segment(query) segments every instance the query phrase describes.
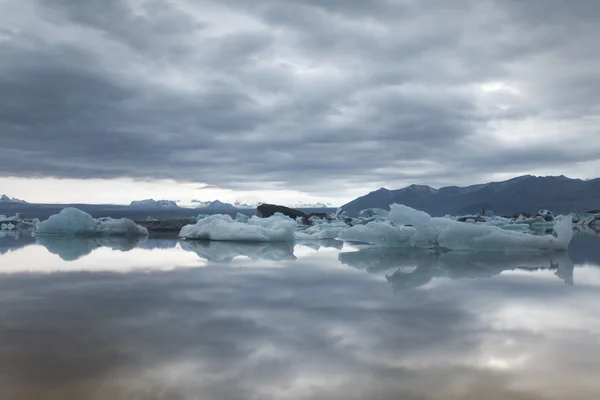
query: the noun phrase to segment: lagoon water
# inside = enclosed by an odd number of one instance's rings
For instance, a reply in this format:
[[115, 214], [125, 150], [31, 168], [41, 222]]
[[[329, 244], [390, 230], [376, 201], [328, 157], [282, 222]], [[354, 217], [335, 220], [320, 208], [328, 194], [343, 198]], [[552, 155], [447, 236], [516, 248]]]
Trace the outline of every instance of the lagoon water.
[[18, 237], [4, 232], [0, 238], [0, 398], [14, 400], [161, 399], [361, 399], [528, 400], [553, 399], [588, 400], [600, 397], [600, 237], [580, 235], [574, 239], [569, 253], [525, 254], [448, 253], [441, 255], [376, 248], [333, 241], [298, 244], [249, 244], [186, 242], [172, 239], [128, 240], [47, 238], [38, 242], [25, 232]]

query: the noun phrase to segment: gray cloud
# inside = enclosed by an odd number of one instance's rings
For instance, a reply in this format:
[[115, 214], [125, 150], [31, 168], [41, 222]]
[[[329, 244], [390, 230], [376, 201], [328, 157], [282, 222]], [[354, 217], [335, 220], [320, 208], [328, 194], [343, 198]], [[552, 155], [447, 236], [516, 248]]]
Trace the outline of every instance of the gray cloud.
[[[595, 44], [600, 8], [596, 1], [500, 1], [414, 2], [276, 1], [170, 2], [152, 1], [140, 3], [123, 0], [77, 2], [63, 1], [1, 4], [0, 27], [0, 174], [9, 176], [98, 177], [169, 178], [235, 189], [288, 187], [322, 194], [354, 184], [395, 186], [406, 181], [435, 184], [488, 180], [491, 173], [510, 173], [557, 168], [577, 171], [577, 164], [599, 162], [600, 138], [596, 120], [600, 112], [600, 52]], [[522, 131], [523, 139], [503, 140]]]

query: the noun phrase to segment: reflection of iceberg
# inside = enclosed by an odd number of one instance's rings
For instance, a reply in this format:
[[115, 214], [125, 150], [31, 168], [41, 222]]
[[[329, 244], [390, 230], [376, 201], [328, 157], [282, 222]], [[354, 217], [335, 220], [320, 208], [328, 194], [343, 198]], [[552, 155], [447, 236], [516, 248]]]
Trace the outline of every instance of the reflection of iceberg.
[[180, 244], [182, 249], [186, 251], [194, 252], [200, 257], [212, 262], [229, 262], [238, 256], [244, 256], [254, 260], [269, 260], [273, 261], [294, 260], [296, 259], [293, 252], [294, 244], [290, 242], [261, 242], [247, 243], [229, 242], [207, 241], [181, 241]]
[[403, 205], [393, 204], [387, 222], [372, 222], [363, 226], [355, 226], [340, 233], [340, 237], [345, 240], [362, 241], [369, 243], [383, 245], [468, 251], [479, 250], [493, 251], [554, 250], [566, 250], [573, 235], [571, 218], [560, 218], [554, 226], [557, 236], [547, 235], [537, 235], [514, 231], [508, 231], [492, 225], [481, 225], [459, 222], [450, 218], [433, 218], [428, 214]]
[[322, 248], [332, 248], [340, 250], [343, 248], [344, 242], [339, 240], [331, 239], [327, 240], [304, 240], [297, 243], [298, 244], [312, 249], [316, 251]]
[[50, 235], [69, 236], [147, 236], [148, 232], [145, 228], [128, 219], [115, 219], [107, 218], [95, 219], [89, 214], [75, 208], [65, 208], [58, 214], [52, 215], [46, 220], [37, 224], [34, 231], [35, 236], [46, 236]]
[[435, 264], [439, 256], [425, 249], [398, 248], [388, 247], [367, 247], [356, 251], [344, 252], [338, 253], [338, 258], [341, 263], [359, 269], [363, 269], [369, 272], [376, 272], [405, 267], [414, 267], [420, 265], [424, 265]]
[[171, 249], [175, 248], [180, 241], [179, 239], [172, 239], [150, 238], [145, 241], [140, 243], [137, 247], [148, 250], [159, 249]]
[[573, 264], [566, 252], [549, 253], [539, 252], [514, 253], [510, 252], [447, 252], [439, 254], [429, 252], [375, 247], [371, 247], [354, 252], [340, 253], [338, 258], [344, 264], [372, 272], [396, 269], [396, 271], [386, 277], [395, 289], [402, 289], [418, 287], [426, 284], [434, 278], [439, 277], [444, 277], [452, 279], [473, 278], [487, 278], [499, 274], [504, 271], [522, 269], [527, 270], [548, 269], [557, 271], [556, 275], [568, 284], [573, 284]]
[[142, 237], [97, 237], [93, 238], [79, 237], [41, 236], [40, 236], [36, 238], [37, 243], [45, 247], [50, 253], [58, 255], [62, 259], [66, 261], [73, 261], [89, 254], [94, 250], [100, 247], [108, 247], [114, 250], [125, 251], [129, 251], [138, 246], [146, 238]]
[[35, 243], [35, 238], [31, 234], [31, 230], [24, 230], [16, 229], [18, 230], [4, 231], [0, 231], [0, 254], [4, 254], [11, 251], [28, 246]]

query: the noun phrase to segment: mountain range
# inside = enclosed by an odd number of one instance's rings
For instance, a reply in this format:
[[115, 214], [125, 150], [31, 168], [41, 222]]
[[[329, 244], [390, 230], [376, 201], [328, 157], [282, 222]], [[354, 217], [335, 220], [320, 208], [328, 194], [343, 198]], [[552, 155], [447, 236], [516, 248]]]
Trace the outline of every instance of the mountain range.
[[26, 202], [22, 200], [14, 198], [11, 198], [4, 194], [0, 195], [0, 203], [11, 203], [26, 204]]
[[179, 208], [176, 201], [168, 200], [161, 200], [147, 199], [145, 200], [133, 201], [130, 203], [130, 207], [142, 208], [161, 209], [174, 209]]
[[378, 189], [341, 206], [351, 217], [368, 208], [378, 208], [389, 209], [390, 204], [397, 203], [427, 212], [433, 216], [475, 214], [487, 209], [499, 215], [509, 215], [520, 212], [534, 212], [540, 209], [548, 209], [556, 213], [582, 212], [600, 208], [600, 178], [591, 180], [571, 179], [564, 176], [551, 176], [541, 177], [526, 175], [504, 181], [475, 185], [464, 187], [450, 186], [437, 189], [422, 185], [412, 185], [399, 190]]
[[[244, 203], [237, 201], [232, 204], [230, 203], [222, 202], [219, 200], [209, 201], [195, 200], [191, 202], [196, 204], [195, 208], [227, 209], [254, 209], [265, 202], [248, 203]], [[299, 203], [290, 205], [291, 208], [316, 209], [321, 208], [335, 208], [331, 204], [327, 203], [305, 203], [301, 202]]]

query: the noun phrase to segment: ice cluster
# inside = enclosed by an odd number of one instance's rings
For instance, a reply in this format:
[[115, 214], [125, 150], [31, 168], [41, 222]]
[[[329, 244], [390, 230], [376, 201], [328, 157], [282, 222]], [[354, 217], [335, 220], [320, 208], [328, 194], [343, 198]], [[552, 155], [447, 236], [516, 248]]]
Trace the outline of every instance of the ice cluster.
[[364, 210], [357, 218], [349, 218], [341, 211], [325, 218], [309, 218], [310, 226], [302, 225], [306, 222], [301, 219], [295, 220], [278, 212], [269, 218], [249, 217], [239, 213], [235, 219], [227, 215], [199, 216], [197, 224], [184, 226], [178, 236], [187, 239], [198, 239], [220, 241], [275, 242], [337, 239], [396, 247], [427, 248], [464, 251], [473, 250], [507, 251], [518, 250], [566, 250], [572, 237], [572, 223], [570, 217], [551, 217], [549, 212], [541, 213], [542, 218], [555, 234], [540, 235], [529, 233], [531, 221], [539, 222], [539, 216], [527, 221], [498, 217], [493, 217], [478, 221], [472, 221], [468, 218], [457, 219], [452, 217], [434, 218], [428, 214], [403, 205], [393, 204], [390, 212], [377, 209]]
[[95, 219], [89, 214], [75, 208], [65, 208], [58, 214], [52, 215], [46, 220], [36, 224], [33, 234], [36, 236], [45, 236], [50, 235], [67, 236], [148, 236], [147, 229], [128, 219], [117, 219], [105, 218]]
[[305, 240], [318, 240], [333, 239], [339, 236], [339, 232], [349, 227], [345, 222], [336, 220], [330, 221], [326, 220], [312, 221], [313, 225], [309, 227], [301, 225], [301, 220], [293, 219], [280, 213], [276, 213], [268, 218], [262, 218], [255, 216], [249, 217], [239, 212], [234, 220], [228, 215], [219, 214], [199, 216], [196, 224], [184, 226], [180, 231], [179, 236], [186, 239], [197, 239], [221, 241], [268, 242], [279, 242]]
[[340, 233], [340, 238], [347, 240], [365, 242], [373, 244], [411, 247], [420, 248], [436, 248], [450, 250], [487, 250], [500, 251], [523, 250], [566, 250], [573, 235], [571, 217], [559, 217], [552, 223], [556, 235], [536, 235], [528, 233], [508, 230], [491, 224], [481, 224], [460, 222], [449, 217], [433, 218], [428, 214], [403, 205], [393, 204], [390, 212], [385, 222], [376, 221], [361, 225], [354, 226]]
[[179, 236], [186, 239], [196, 239], [220, 241], [266, 242], [282, 242], [295, 240], [293, 229], [298, 224], [290, 218], [277, 216], [262, 219], [254, 216], [245, 222], [237, 221], [232, 218], [228, 215], [218, 214], [202, 217], [194, 224], [184, 226], [180, 231]]

